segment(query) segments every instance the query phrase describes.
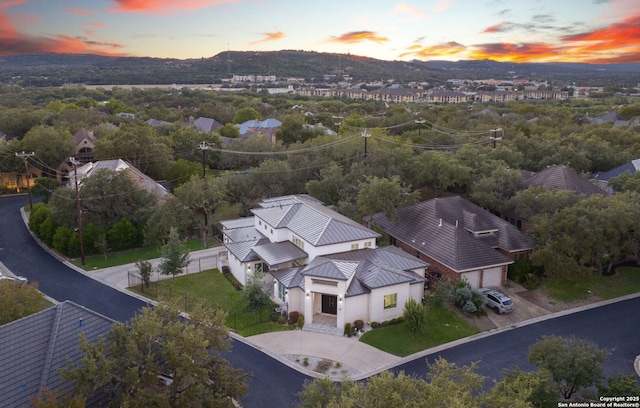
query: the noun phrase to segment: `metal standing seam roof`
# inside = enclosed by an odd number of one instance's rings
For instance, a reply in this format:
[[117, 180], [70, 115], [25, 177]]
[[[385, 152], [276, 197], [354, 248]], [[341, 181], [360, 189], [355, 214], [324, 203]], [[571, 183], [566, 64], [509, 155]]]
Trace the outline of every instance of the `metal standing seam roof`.
[[252, 225], [251, 226], [231, 229], [225, 229], [224, 234], [226, 235], [230, 242], [236, 243], [238, 242], [254, 240], [265, 238], [264, 235]]
[[227, 220], [220, 221], [220, 224], [226, 229], [231, 229], [247, 227], [254, 227], [255, 223], [255, 217], [247, 217], [243, 218]]
[[65, 301], [51, 308], [10, 323], [0, 326], [0, 338], [4, 339], [0, 352], [0, 388], [2, 392], [0, 407], [9, 407], [28, 406], [30, 398], [35, 396], [46, 387], [59, 393], [60, 396], [69, 396], [74, 389], [73, 382], [63, 380], [57, 370], [66, 366], [67, 361], [78, 362], [83, 355], [79, 348], [79, 334], [83, 333], [90, 342], [96, 342], [98, 338], [107, 334], [115, 321], [69, 301]]
[[[387, 233], [435, 260], [458, 272], [513, 263], [510, 259], [495, 249], [498, 247], [509, 252], [528, 250], [532, 248], [531, 241], [514, 226], [463, 198], [458, 196], [453, 196], [425, 201], [412, 206], [396, 210], [396, 219], [392, 221], [387, 219], [383, 212], [373, 215], [373, 222]], [[488, 229], [496, 231], [490, 234], [475, 236], [470, 231], [484, 231]], [[474, 213], [476, 217], [469, 217], [467, 213]], [[474, 222], [468, 227], [465, 222]]]
[[253, 251], [253, 247], [262, 243], [270, 242], [265, 238], [259, 238], [261, 239], [256, 239], [245, 241], [229, 243], [225, 244], [225, 246], [229, 252], [230, 252], [238, 259], [242, 262], [248, 262], [260, 260], [260, 257]]
[[271, 268], [284, 263], [308, 258], [308, 254], [291, 242], [289, 241], [284, 241], [286, 242], [274, 243], [269, 242], [261, 245], [257, 245], [253, 247], [253, 251], [264, 261], [268, 264], [270, 268]]
[[304, 276], [300, 273], [304, 267], [301, 266], [274, 271], [273, 270], [269, 272], [273, 277], [285, 286], [285, 288], [290, 289], [296, 287], [298, 287], [304, 290]]
[[259, 208], [252, 210], [255, 215], [275, 228], [287, 228], [293, 233], [314, 246], [319, 246], [379, 237], [379, 234], [316, 202], [296, 198], [296, 202], [289, 205], [280, 205], [263, 208]]

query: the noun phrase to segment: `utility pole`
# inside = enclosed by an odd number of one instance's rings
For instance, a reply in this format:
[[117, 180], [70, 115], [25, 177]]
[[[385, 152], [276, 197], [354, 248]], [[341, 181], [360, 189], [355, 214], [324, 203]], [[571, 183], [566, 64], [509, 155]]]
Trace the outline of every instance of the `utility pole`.
[[30, 186], [31, 182], [31, 176], [29, 171], [27, 162], [29, 157], [31, 157], [36, 156], [34, 152], [29, 153], [25, 153], [23, 150], [22, 153], [15, 153], [16, 157], [20, 157], [23, 159], [25, 167], [25, 173], [27, 181], [28, 196], [29, 200], [30, 211], [32, 211], [33, 207], [31, 190]]
[[79, 163], [73, 156], [69, 159], [74, 166], [75, 193], [76, 204], [77, 226], [80, 253], [81, 257], [81, 261], [83, 266], [85, 265], [85, 258], [83, 242], [82, 212], [81, 210], [79, 192], [79, 186], [77, 172], [77, 167]]
[[367, 132], [366, 128], [362, 133], [362, 135], [364, 138], [364, 156], [366, 159], [367, 155], [367, 140], [371, 135]]
[[421, 132], [422, 124], [423, 126], [426, 122], [426, 120], [422, 118], [418, 119], [420, 120], [415, 120], [415, 123], [421, 126], [418, 127], [419, 135], [419, 139], [421, 136]]
[[[503, 129], [501, 128], [497, 128], [495, 129], [491, 129], [490, 132], [490, 139], [493, 143], [493, 147], [495, 150], [496, 146], [496, 142], [499, 140], [502, 140], [502, 136], [504, 133]], [[495, 136], [498, 132], [502, 132], [500, 137]]]
[[202, 151], [202, 156], [203, 174], [203, 178], [206, 179], [206, 170], [205, 163], [206, 155], [206, 151], [211, 149], [211, 147], [204, 141], [203, 140], [199, 146], [199, 147]]
[[341, 120], [344, 119], [342, 116], [332, 116], [333, 122], [334, 120], [334, 124], [336, 127], [336, 131], [337, 135], [339, 133], [339, 129], [341, 124]]

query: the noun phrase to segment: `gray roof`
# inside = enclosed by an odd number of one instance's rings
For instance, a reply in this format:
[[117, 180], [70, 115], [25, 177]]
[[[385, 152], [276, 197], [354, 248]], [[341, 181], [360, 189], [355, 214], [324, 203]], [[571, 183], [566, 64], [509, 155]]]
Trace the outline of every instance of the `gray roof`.
[[67, 359], [77, 363], [83, 355], [79, 348], [79, 336], [82, 332], [90, 342], [94, 342], [109, 332], [114, 321], [68, 300], [56, 306], [13, 322], [0, 326], [0, 338], [2, 342], [0, 349], [0, 388], [2, 392], [0, 407], [10, 407], [29, 406], [29, 399], [33, 397], [46, 388], [56, 391], [62, 396], [69, 395], [73, 390], [73, 383], [62, 379], [57, 369], [66, 366]]
[[574, 191], [587, 197], [589, 197], [595, 194], [607, 195], [608, 193], [590, 182], [566, 166], [558, 165], [552, 165], [543, 170], [529, 175], [525, 174], [524, 187], [537, 186], [541, 186], [550, 189], [565, 190]]
[[285, 242], [273, 243], [270, 242], [262, 245], [257, 245], [253, 247], [253, 251], [272, 268], [284, 263], [308, 258], [308, 254], [291, 242], [286, 240]]
[[235, 243], [245, 241], [254, 241], [258, 239], [264, 238], [264, 235], [259, 231], [252, 225], [245, 227], [230, 229], [224, 229], [224, 234], [228, 237], [230, 242], [234, 242]]
[[270, 272], [274, 277], [288, 288], [297, 287], [304, 289], [304, 277], [308, 276], [345, 281], [351, 280], [345, 296], [350, 297], [370, 293], [371, 289], [406, 283], [410, 284], [423, 283], [425, 279], [410, 270], [425, 268], [429, 264], [411, 257], [398, 248], [388, 247], [373, 249], [364, 249], [317, 257], [306, 266], [302, 267]]
[[270, 242], [265, 238], [258, 239], [254, 239], [245, 241], [230, 243], [225, 244], [225, 246], [229, 252], [230, 252], [237, 258], [242, 262], [247, 262], [260, 260], [257, 254], [253, 251], [253, 247], [262, 243]]
[[[499, 252], [496, 247], [508, 252], [526, 251], [533, 248], [531, 241], [514, 226], [480, 207], [459, 196], [452, 196], [425, 201], [412, 206], [396, 210], [396, 219], [388, 220], [383, 212], [373, 215], [373, 222], [388, 234], [403, 242], [433, 259], [458, 272], [512, 263], [508, 257]], [[475, 236], [471, 232], [487, 234]]]
[[255, 217], [246, 217], [244, 218], [220, 221], [221, 225], [226, 229], [231, 229], [249, 227], [254, 227], [255, 223]]
[[628, 171], [632, 176], [638, 171], [640, 171], [640, 159], [636, 159], [625, 163], [613, 169], [607, 171], [597, 172], [592, 175], [592, 179], [597, 180], [603, 181], [607, 181]]
[[198, 117], [194, 122], [195, 127], [202, 132], [214, 132], [224, 125], [217, 121], [215, 119], [203, 117]]
[[[113, 159], [109, 160], [102, 160], [95, 162], [90, 162], [85, 164], [77, 169], [80, 184], [84, 178], [90, 177], [98, 171], [104, 169], [114, 171], [129, 171], [132, 177], [132, 179], [136, 184], [160, 198], [164, 197], [169, 192], [160, 184], [126, 161], [121, 159]], [[74, 174], [73, 172], [69, 174], [70, 180], [69, 184], [73, 185], [75, 181]]]
[[275, 228], [287, 228], [299, 237], [315, 246], [319, 246], [379, 237], [379, 234], [328, 208], [312, 200], [295, 196], [290, 204], [285, 204], [259, 208], [251, 210], [255, 215]]

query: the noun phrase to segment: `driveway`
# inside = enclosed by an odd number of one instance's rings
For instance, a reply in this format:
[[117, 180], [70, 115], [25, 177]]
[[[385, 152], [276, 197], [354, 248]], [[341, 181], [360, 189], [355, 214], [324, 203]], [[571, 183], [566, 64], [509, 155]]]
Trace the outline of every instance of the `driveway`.
[[511, 298], [515, 305], [514, 309], [511, 313], [498, 315], [489, 309], [486, 309], [489, 320], [498, 328], [513, 326], [520, 324], [528, 320], [551, 314], [553, 312], [536, 305], [523, 297], [518, 293], [525, 293], [526, 289], [515, 283], [509, 281], [507, 287], [500, 287], [499, 290], [505, 293]]

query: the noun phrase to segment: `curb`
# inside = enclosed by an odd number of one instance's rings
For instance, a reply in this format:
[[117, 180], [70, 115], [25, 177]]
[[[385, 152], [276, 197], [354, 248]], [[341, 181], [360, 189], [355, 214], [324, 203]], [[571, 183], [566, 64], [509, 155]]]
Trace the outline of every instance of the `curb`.
[[634, 363], [634, 367], [637, 375], [640, 376], [640, 355], [638, 356], [637, 356]]

